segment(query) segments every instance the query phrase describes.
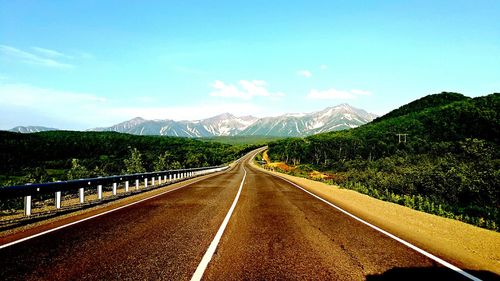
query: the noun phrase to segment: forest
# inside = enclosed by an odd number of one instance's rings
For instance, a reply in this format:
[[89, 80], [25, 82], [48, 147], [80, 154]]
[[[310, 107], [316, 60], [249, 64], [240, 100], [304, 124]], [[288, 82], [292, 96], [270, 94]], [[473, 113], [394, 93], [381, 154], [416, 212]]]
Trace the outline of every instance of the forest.
[[140, 136], [110, 132], [53, 131], [28, 134], [24, 134], [0, 131], [0, 186], [80, 178], [138, 172], [218, 165], [230, 162], [256, 147], [255, 145], [232, 145], [216, 142], [209, 142], [186, 138], [155, 136]]
[[274, 141], [269, 144], [269, 155], [272, 161], [282, 161], [295, 168], [290, 173], [307, 177], [315, 170], [324, 172], [328, 176], [320, 180], [361, 192], [376, 198], [389, 201], [427, 212], [456, 219], [490, 229], [499, 230], [500, 155], [499, 151], [500, 129], [500, 93], [474, 98], [470, 98], [457, 93], [445, 93], [430, 95], [403, 106], [367, 124], [354, 129], [320, 134], [304, 138], [296, 138]]

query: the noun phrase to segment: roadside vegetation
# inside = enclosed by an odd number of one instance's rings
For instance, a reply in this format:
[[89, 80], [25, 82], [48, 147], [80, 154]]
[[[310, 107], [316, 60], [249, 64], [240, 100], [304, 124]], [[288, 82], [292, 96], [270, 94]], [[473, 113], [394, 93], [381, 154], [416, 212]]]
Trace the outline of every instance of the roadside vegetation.
[[199, 140], [206, 141], [216, 142], [233, 145], [250, 145], [263, 146], [272, 141], [276, 141], [284, 137], [270, 136], [216, 136], [218, 137], [199, 138]]
[[268, 165], [269, 168], [294, 175], [310, 178], [352, 189], [379, 199], [390, 201], [418, 210], [463, 221], [482, 227], [499, 231], [500, 153], [500, 93], [472, 99], [456, 93], [443, 93], [425, 97], [408, 104], [356, 129], [320, 134], [308, 137], [279, 140], [269, 144], [269, 162], [282, 162]]
[[110, 132], [90, 132], [56, 131], [24, 134], [0, 131], [0, 186], [44, 182], [140, 172], [218, 165], [231, 162], [257, 146], [251, 145], [232, 145], [216, 142], [209, 142], [186, 138], [155, 136], [140, 136]]

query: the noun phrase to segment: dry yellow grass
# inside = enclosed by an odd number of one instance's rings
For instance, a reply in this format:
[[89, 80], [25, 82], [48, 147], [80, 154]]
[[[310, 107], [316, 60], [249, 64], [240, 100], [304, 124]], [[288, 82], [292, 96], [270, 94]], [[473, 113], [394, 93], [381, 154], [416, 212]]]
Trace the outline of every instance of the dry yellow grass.
[[268, 164], [272, 162], [271, 161], [268, 155], [267, 150], [263, 152], [263, 156], [262, 157]]
[[418, 211], [396, 204], [379, 200], [357, 192], [340, 188], [320, 182], [265, 170], [252, 164], [263, 171], [283, 177], [297, 184], [353, 214], [411, 243], [464, 269], [477, 270], [485, 270], [500, 274], [500, 233], [480, 228], [458, 221], [437, 216]]

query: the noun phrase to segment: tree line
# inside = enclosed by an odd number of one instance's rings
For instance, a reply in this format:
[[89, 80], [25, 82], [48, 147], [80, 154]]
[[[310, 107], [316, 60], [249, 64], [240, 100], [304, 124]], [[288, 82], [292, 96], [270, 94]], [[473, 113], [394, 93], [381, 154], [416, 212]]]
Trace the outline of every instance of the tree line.
[[[500, 155], [499, 151], [500, 129], [500, 93], [472, 99], [456, 93], [443, 93], [425, 97], [402, 107], [363, 126], [350, 130], [320, 134], [304, 138], [296, 138], [276, 141], [269, 144], [269, 156], [275, 161], [283, 161], [290, 165], [297, 166], [295, 173], [305, 176], [313, 169], [327, 172], [331, 175], [326, 181], [349, 188], [355, 189], [378, 198], [391, 201], [433, 213], [455, 218], [491, 229], [498, 229], [499, 217]], [[397, 134], [407, 134], [406, 142], [400, 140]]]
[[91, 132], [57, 131], [24, 134], [0, 131], [0, 158], [4, 161], [0, 162], [0, 186], [36, 182], [42, 182], [128, 173], [220, 165], [224, 163], [228, 163], [256, 147], [255, 145], [232, 145], [214, 142], [208, 142], [185, 138], [157, 136], [141, 136], [111, 132]]

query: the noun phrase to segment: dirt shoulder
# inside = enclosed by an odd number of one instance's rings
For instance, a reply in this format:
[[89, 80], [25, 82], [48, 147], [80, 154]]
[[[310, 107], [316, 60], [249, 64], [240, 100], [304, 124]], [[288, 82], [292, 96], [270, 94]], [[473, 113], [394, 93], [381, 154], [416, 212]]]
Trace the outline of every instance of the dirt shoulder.
[[303, 178], [288, 175], [276, 172], [268, 171], [252, 163], [254, 167], [268, 173], [277, 175], [293, 182], [349, 212], [443, 259], [464, 269], [471, 270], [486, 270], [500, 275], [500, 233], [480, 228], [458, 221], [437, 216], [418, 211], [396, 204], [375, 199], [351, 190], [341, 189], [335, 186]]

